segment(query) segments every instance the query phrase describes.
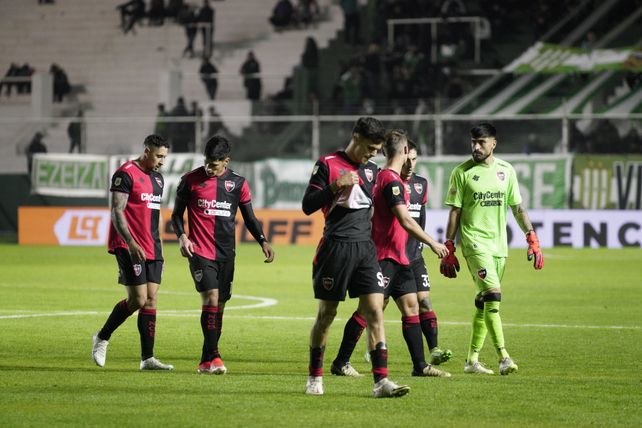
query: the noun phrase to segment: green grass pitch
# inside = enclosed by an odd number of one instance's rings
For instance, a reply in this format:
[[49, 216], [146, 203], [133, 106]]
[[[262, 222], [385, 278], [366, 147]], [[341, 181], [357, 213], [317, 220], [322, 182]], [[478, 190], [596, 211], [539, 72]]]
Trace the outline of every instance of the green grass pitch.
[[[483, 377], [463, 374], [475, 291], [465, 267], [455, 281], [439, 276], [437, 260], [425, 251], [431, 275], [433, 305], [440, 319], [440, 344], [453, 350], [454, 359], [441, 367], [454, 373], [451, 379], [411, 378], [411, 364], [401, 333], [399, 311], [391, 304], [386, 313], [390, 377], [413, 388], [410, 395], [397, 399], [374, 400], [371, 396], [372, 380], [363, 357], [365, 344], [359, 343], [352, 364], [367, 376], [357, 379], [330, 377], [329, 365], [337, 350], [345, 321], [356, 307], [356, 299], [342, 303], [326, 352], [325, 396], [311, 397], [304, 394], [308, 360], [308, 335], [316, 309], [310, 282], [313, 247], [276, 247], [276, 261], [271, 265], [264, 264], [258, 245], [242, 245], [238, 249], [234, 295], [227, 308], [220, 348], [229, 371], [225, 376], [198, 375], [196, 371], [202, 340], [199, 323], [200, 301], [175, 243], [168, 243], [165, 249], [167, 260], [159, 301], [155, 356], [176, 366], [173, 372], [138, 372], [139, 347], [135, 318], [130, 319], [112, 336], [105, 369], [95, 366], [90, 358], [91, 336], [101, 326], [116, 301], [124, 297], [124, 290], [116, 282], [116, 262], [101, 248], [24, 247], [0, 244], [0, 426], [272, 426], [333, 427], [356, 426], [412, 427], [419, 426], [642, 426], [642, 259], [640, 250], [582, 250], [559, 248], [545, 250], [546, 266], [537, 273], [525, 259], [525, 250], [511, 251], [503, 284], [502, 314], [507, 348], [521, 369], [516, 375]], [[497, 359], [488, 338], [480, 358], [497, 371]]]

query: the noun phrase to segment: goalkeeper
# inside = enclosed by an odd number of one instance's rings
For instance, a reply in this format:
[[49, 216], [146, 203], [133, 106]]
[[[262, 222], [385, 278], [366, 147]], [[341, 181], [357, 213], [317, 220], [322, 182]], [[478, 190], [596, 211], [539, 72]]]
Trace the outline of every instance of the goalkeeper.
[[527, 258], [533, 261], [534, 268], [538, 270], [544, 266], [544, 259], [539, 247], [539, 242], [522, 201], [515, 172], [511, 164], [493, 156], [493, 152], [497, 144], [495, 127], [488, 123], [482, 123], [470, 129], [472, 158], [456, 167], [451, 173], [448, 192], [445, 203], [451, 206], [446, 233], [449, 255], [441, 260], [440, 272], [447, 277], [455, 278], [460, 268], [456, 255], [454, 240], [459, 229], [461, 240], [461, 250], [478, 290], [474, 303], [476, 308], [467, 359], [464, 368], [465, 373], [493, 374], [494, 372], [478, 360], [487, 333], [489, 332], [499, 358], [499, 374], [504, 375], [517, 372], [518, 367], [511, 358], [505, 347], [502, 324], [499, 311], [501, 299], [501, 280], [503, 276], [507, 252], [506, 218], [507, 206], [511, 207], [514, 217], [524, 233], [529, 246]]

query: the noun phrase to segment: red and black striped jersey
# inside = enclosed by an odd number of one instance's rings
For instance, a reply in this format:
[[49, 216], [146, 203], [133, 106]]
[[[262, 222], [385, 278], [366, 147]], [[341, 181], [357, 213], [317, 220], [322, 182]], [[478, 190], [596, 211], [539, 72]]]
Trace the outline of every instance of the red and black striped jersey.
[[204, 167], [200, 167], [182, 176], [177, 191], [177, 197], [181, 198], [186, 204], [188, 213], [189, 237], [194, 246], [194, 252], [200, 256], [211, 260], [222, 261], [234, 260], [235, 254], [235, 218], [239, 205], [251, 203], [251, 193], [247, 180], [228, 168], [224, 172], [221, 176], [208, 177]]
[[378, 173], [374, 191], [374, 213], [372, 219], [372, 236], [376, 247], [378, 260], [390, 259], [402, 265], [408, 265], [409, 261], [406, 252], [406, 243], [408, 239], [408, 233], [401, 225], [392, 211], [392, 206], [403, 204], [408, 205], [409, 197], [404, 184], [398, 173], [389, 169], [383, 169]]
[[[405, 183], [407, 192], [409, 196], [409, 203], [408, 210], [410, 214], [421, 227], [424, 231], [426, 224], [426, 212], [425, 207], [427, 200], [428, 183], [426, 178], [417, 175], [413, 173], [409, 179]], [[406, 252], [410, 262], [414, 261], [422, 256], [422, 249], [424, 244], [409, 235], [406, 247]]]
[[377, 174], [377, 167], [375, 163], [370, 161], [365, 164], [354, 163], [343, 150], [320, 158], [315, 164], [306, 192], [323, 190], [346, 172], [355, 171], [359, 177], [359, 185], [341, 188], [330, 201], [321, 207], [325, 218], [324, 237], [344, 241], [369, 241], [371, 237], [370, 209], [372, 205], [372, 194]]
[[[160, 213], [164, 181], [161, 174], [155, 171], [145, 172], [135, 161], [128, 161], [117, 170], [112, 177], [110, 191], [129, 194], [124, 214], [130, 232], [134, 240], [140, 245], [144, 252], [147, 260], [163, 260], [159, 228]], [[108, 242], [108, 249], [111, 254], [118, 248], [129, 248], [125, 242], [115, 229], [114, 224], [110, 223]]]

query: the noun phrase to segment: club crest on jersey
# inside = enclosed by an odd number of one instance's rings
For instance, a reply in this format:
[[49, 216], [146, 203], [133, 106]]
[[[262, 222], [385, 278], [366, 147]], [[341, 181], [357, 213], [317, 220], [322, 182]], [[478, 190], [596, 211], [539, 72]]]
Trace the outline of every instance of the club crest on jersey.
[[364, 171], [366, 178], [369, 181], [367, 182], [372, 182], [373, 178], [373, 171], [369, 169], [365, 169]]
[[203, 272], [200, 268], [199, 270], [195, 270], [193, 274], [194, 278], [196, 282], [200, 282], [202, 280], [203, 274]]
[[400, 190], [398, 186], [394, 186], [393, 188], [392, 186], [392, 194], [396, 196], [400, 195]]
[[142, 271], [142, 267], [141, 264], [134, 264], [133, 267], [134, 272], [137, 277], [141, 275]]
[[322, 280], [322, 284], [325, 289], [329, 291], [330, 290], [333, 288], [334, 284], [334, 279], [330, 277], [323, 277]]
[[414, 183], [414, 188], [416, 192], [417, 193], [421, 194], [423, 190], [423, 184], [421, 183]]
[[120, 185], [122, 182], [122, 178], [120, 177], [116, 177], [114, 180], [114, 186], [120, 186]]
[[163, 181], [159, 178], [161, 177], [155, 177], [156, 182], [161, 189], [163, 188]]
[[224, 184], [225, 186], [226, 191], [229, 192], [233, 191], [235, 188], [235, 184], [234, 182], [230, 180], [226, 180]]
[[478, 273], [479, 278], [483, 280], [486, 278], [487, 274], [487, 270], [485, 268], [481, 268], [483, 269], [478, 270], [477, 275]]
[[498, 171], [497, 174], [497, 176], [500, 181], [504, 181], [505, 179], [505, 173], [502, 171]]

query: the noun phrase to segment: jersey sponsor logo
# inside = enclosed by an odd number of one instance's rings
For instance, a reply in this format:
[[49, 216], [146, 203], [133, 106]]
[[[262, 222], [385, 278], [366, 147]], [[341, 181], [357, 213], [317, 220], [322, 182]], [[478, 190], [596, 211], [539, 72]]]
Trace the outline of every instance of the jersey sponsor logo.
[[135, 276], [140, 276], [142, 272], [142, 268], [141, 264], [134, 264], [132, 265], [134, 272]]
[[475, 175], [471, 178], [475, 181], [478, 181], [480, 177], [481, 176]]
[[120, 186], [120, 185], [122, 182], [122, 178], [120, 177], [115, 177], [113, 184], [116, 187]]
[[372, 182], [373, 178], [374, 175], [372, 170], [370, 169], [365, 169], [364, 171], [366, 178], [369, 181], [367, 182]]
[[421, 194], [423, 191], [423, 184], [421, 183], [414, 183], [414, 188], [416, 192], [416, 193]]
[[486, 278], [487, 274], [487, 270], [485, 268], [481, 268], [483, 269], [478, 270], [477, 275], [478, 273], [479, 278], [483, 280]]
[[334, 285], [334, 278], [330, 277], [323, 277], [322, 280], [322, 286], [328, 291], [332, 289]]
[[163, 186], [163, 182], [160, 177], [154, 177], [156, 182], [157, 182], [158, 185], [162, 190]]
[[197, 206], [200, 208], [204, 208], [208, 209], [213, 208], [217, 208], [229, 210], [231, 207], [231, 203], [224, 201], [209, 200], [201, 198], [197, 200]]
[[194, 271], [193, 276], [196, 282], [200, 282], [202, 280], [203, 276], [203, 271], [200, 269]]
[[205, 215], [211, 216], [226, 217], [230, 217], [232, 212], [225, 210], [210, 209], [206, 209], [203, 211]]
[[225, 188], [227, 192], [230, 192], [234, 190], [235, 188], [235, 182], [234, 182], [230, 180], [226, 180], [224, 183]]
[[505, 173], [502, 171], [498, 171], [497, 174], [497, 176], [500, 181], [504, 181], [505, 179]]
[[421, 209], [421, 204], [417, 203], [413, 203], [415, 204], [409, 204], [408, 206], [408, 210], [413, 211], [420, 211]]
[[401, 192], [399, 187], [395, 185], [396, 186], [392, 187], [392, 194], [396, 196], [400, 195]]
[[160, 210], [161, 208], [161, 203], [162, 197], [159, 195], [155, 195], [151, 193], [142, 193], [141, 196], [141, 201], [147, 202], [147, 208], [154, 210]]

